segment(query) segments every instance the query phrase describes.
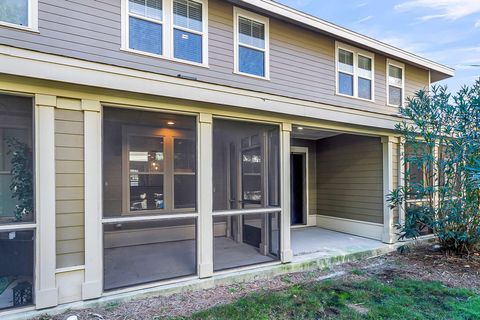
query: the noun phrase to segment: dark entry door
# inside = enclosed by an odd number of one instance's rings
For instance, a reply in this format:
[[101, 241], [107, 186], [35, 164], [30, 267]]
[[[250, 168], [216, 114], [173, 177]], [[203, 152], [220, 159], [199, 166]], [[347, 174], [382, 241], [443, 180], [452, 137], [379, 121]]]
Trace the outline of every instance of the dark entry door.
[[296, 225], [305, 224], [304, 217], [305, 203], [305, 154], [300, 154], [292, 153], [291, 156], [291, 224]]

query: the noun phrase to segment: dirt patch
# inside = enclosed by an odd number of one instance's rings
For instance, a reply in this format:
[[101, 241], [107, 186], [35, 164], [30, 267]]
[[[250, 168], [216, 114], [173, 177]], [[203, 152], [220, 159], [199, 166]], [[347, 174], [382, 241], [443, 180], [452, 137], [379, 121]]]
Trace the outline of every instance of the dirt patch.
[[[427, 281], [439, 281], [450, 287], [468, 288], [480, 293], [480, 256], [476, 255], [462, 258], [456, 257], [447, 257], [443, 253], [432, 250], [432, 244], [413, 246], [409, 254], [392, 253], [384, 256], [336, 266], [326, 270], [318, 270], [282, 275], [269, 280], [258, 280], [226, 286], [220, 286], [212, 289], [175, 294], [167, 297], [160, 297], [136, 300], [123, 303], [112, 303], [100, 308], [95, 308], [78, 311], [73, 311], [53, 317], [47, 316], [36, 319], [47, 320], [64, 320], [75, 314], [79, 320], [118, 319], [140, 320], [149, 319], [163, 319], [178, 316], [187, 316], [193, 313], [211, 308], [218, 305], [230, 303], [242, 297], [255, 293], [281, 290], [296, 284], [323, 280], [334, 277], [355, 281], [362, 281], [373, 277], [385, 282], [390, 282], [397, 278], [411, 279]], [[361, 314], [369, 311], [358, 305], [352, 305], [352, 309]], [[323, 314], [334, 314], [336, 310], [323, 310]]]
[[474, 254], [467, 257], [447, 256], [442, 251], [434, 250], [432, 244], [424, 245], [426, 244], [411, 246], [411, 252], [402, 254], [396, 252], [370, 260], [358, 262], [350, 264], [350, 267], [354, 266], [365, 271], [368, 276], [374, 276], [383, 281], [389, 282], [396, 278], [402, 278], [429, 281], [439, 281], [448, 286], [460, 288], [468, 288], [480, 293], [480, 255]]

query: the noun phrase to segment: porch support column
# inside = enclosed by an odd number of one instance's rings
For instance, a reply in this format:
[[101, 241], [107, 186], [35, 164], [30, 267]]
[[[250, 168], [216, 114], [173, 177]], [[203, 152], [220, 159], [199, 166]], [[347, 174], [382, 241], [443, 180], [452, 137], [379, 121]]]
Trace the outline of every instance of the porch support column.
[[384, 226], [383, 230], [382, 241], [390, 244], [395, 242], [394, 221], [394, 210], [390, 208], [390, 204], [387, 200], [387, 196], [393, 189], [393, 148], [395, 143], [398, 142], [398, 139], [388, 136], [390, 137], [382, 137], [383, 155], [383, 188]]
[[281, 174], [281, 196], [282, 194], [281, 203], [282, 208], [281, 219], [281, 259], [282, 263], [287, 263], [292, 261], [293, 255], [291, 248], [291, 210], [290, 206], [291, 200], [291, 187], [290, 153], [291, 148], [290, 143], [292, 127], [291, 123], [282, 123], [281, 134], [281, 163], [282, 167]]
[[36, 256], [37, 264], [35, 294], [35, 303], [37, 309], [41, 309], [56, 306], [58, 303], [58, 290], [56, 286], [56, 244], [55, 189], [55, 109], [57, 101], [57, 96], [41, 95], [36, 95], [35, 100], [36, 110], [35, 114], [36, 120], [35, 144], [36, 164], [36, 189], [37, 251]]
[[85, 300], [97, 298], [101, 296], [103, 287], [102, 283], [103, 269], [102, 263], [103, 261], [102, 252], [103, 248], [101, 217], [102, 219], [101, 198], [101, 194], [102, 190], [101, 185], [101, 141], [102, 137], [101, 130], [101, 105], [99, 101], [86, 100], [82, 100], [82, 110], [84, 110], [84, 170], [85, 188], [84, 192], [85, 204], [85, 273], [84, 282], [82, 285], [82, 299]]
[[[398, 171], [398, 187], [400, 188], [404, 188], [405, 186], [405, 161], [404, 163], [405, 155], [405, 138], [400, 138], [399, 141], [399, 150]], [[406, 204], [405, 199], [398, 210], [399, 210], [399, 219], [398, 223], [402, 226], [404, 225], [405, 221], [405, 216]]]
[[198, 272], [200, 278], [207, 278], [213, 276], [213, 219], [212, 215], [213, 209], [213, 175], [212, 171], [213, 151], [213, 136], [212, 125], [213, 119], [212, 114], [204, 113], [199, 114], [199, 144], [199, 155], [198, 160], [199, 176], [198, 199], [199, 203], [198, 234], [198, 254], [199, 268]]

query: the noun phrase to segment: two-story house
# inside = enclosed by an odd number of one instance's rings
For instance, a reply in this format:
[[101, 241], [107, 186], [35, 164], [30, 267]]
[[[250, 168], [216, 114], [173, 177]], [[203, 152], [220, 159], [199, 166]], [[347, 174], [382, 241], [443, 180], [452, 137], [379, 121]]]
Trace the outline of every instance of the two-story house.
[[390, 243], [396, 242], [394, 225], [403, 221], [402, 213], [389, 209], [385, 195], [403, 182], [400, 158], [403, 146], [393, 127], [399, 121], [398, 108], [416, 91], [455, 74], [452, 69], [269, 0], [0, 0], [0, 317], [68, 303], [195, 283], [243, 270], [291, 262], [296, 253], [292, 244], [292, 231], [304, 227], [316, 227]]

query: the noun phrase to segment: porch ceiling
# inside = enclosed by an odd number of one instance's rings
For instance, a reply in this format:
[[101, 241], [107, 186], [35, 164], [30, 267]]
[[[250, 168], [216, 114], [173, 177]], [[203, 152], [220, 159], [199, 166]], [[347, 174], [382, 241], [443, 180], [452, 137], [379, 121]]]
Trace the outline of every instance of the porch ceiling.
[[343, 134], [339, 132], [325, 131], [313, 128], [308, 128], [304, 127], [294, 126], [293, 129], [291, 136], [292, 138], [310, 140], [318, 140], [330, 137], [336, 136], [341, 134]]

